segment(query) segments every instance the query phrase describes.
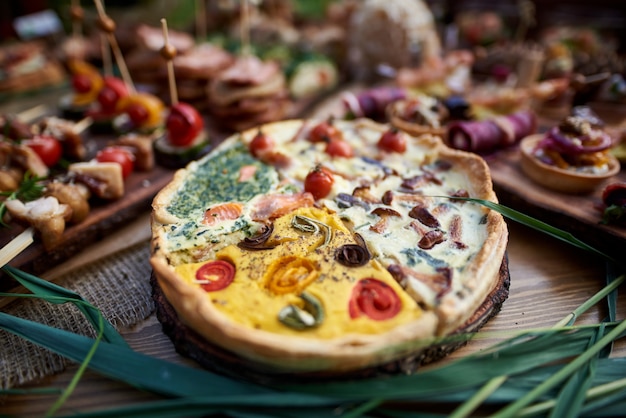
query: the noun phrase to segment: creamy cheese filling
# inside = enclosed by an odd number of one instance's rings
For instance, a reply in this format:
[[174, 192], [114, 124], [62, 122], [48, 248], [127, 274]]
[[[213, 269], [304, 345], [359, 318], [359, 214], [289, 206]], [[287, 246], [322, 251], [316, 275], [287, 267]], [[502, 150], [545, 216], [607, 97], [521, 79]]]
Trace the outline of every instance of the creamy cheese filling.
[[[487, 237], [484, 208], [473, 203], [455, 201], [446, 197], [457, 191], [472, 189], [466, 173], [458, 171], [452, 164], [440, 164], [432, 145], [409, 138], [407, 151], [402, 154], [381, 154], [376, 145], [384, 129], [366, 122], [335, 121], [345, 140], [352, 145], [358, 158], [333, 158], [324, 152], [325, 143], [311, 143], [305, 138], [312, 124], [290, 124], [291, 129], [273, 130], [269, 133], [280, 151], [293, 158], [287, 167], [275, 168], [262, 163], [250, 156], [245, 146], [231, 146], [193, 166], [191, 174], [169, 209], [182, 220], [179, 224], [167, 225], [169, 250], [182, 254], [174, 263], [188, 263], [211, 259], [227, 251], [230, 259], [240, 264], [233, 252], [237, 242], [256, 233], [263, 225], [250, 218], [260, 196], [281, 192], [286, 193], [302, 190], [304, 178], [315, 165], [322, 164], [336, 174], [331, 194], [316, 203], [336, 213], [352, 234], [359, 234], [376, 260], [386, 268], [399, 265], [404, 268], [402, 281], [396, 278], [414, 300], [424, 307], [435, 308], [443, 292], [462, 292], [466, 282], [473, 279], [465, 274], [464, 268], [480, 249]], [[236, 201], [243, 204], [242, 216], [210, 226], [203, 224], [203, 214], [214, 202]], [[363, 187], [372, 199], [358, 198], [356, 203], [347, 204], [340, 199], [342, 193], [353, 197], [356, 187]], [[437, 223], [434, 227], [410, 215], [415, 207], [422, 208], [436, 219]], [[257, 167], [254, 177], [244, 182], [240, 181], [239, 171], [252, 163]], [[403, 181], [421, 176], [425, 178], [414, 190], [404, 190]], [[431, 234], [438, 236], [438, 242], [424, 249], [421, 241]], [[247, 145], [256, 132], [250, 132], [241, 139]], [[392, 201], [383, 203], [382, 198], [389, 192], [393, 195]], [[289, 297], [280, 295], [278, 305], [282, 306]], [[253, 280], [245, 286], [258, 286], [258, 280]], [[335, 292], [325, 286], [319, 293]]]

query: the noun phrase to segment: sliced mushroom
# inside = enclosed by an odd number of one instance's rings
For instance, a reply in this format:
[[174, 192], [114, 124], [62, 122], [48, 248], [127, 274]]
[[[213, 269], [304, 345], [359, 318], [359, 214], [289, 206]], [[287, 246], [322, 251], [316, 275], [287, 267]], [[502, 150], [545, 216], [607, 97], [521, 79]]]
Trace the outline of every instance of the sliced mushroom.
[[14, 145], [12, 149], [12, 159], [21, 167], [26, 171], [30, 171], [35, 177], [47, 177], [49, 172], [48, 168], [38, 155], [30, 148], [24, 145]]
[[72, 210], [72, 214], [70, 222], [75, 223], [82, 222], [88, 215], [90, 211], [90, 206], [88, 200], [90, 194], [88, 190], [84, 185], [78, 184], [67, 184], [55, 181], [48, 184], [44, 191], [44, 195], [54, 197], [62, 204], [68, 205]]
[[71, 208], [67, 205], [60, 203], [55, 197], [47, 196], [31, 201], [25, 203], [16, 199], [7, 200], [5, 203], [8, 212], [12, 218], [19, 222], [31, 225], [39, 232], [45, 249], [49, 250], [57, 246], [61, 241], [62, 236], [65, 229], [66, 222], [71, 218], [72, 212]]

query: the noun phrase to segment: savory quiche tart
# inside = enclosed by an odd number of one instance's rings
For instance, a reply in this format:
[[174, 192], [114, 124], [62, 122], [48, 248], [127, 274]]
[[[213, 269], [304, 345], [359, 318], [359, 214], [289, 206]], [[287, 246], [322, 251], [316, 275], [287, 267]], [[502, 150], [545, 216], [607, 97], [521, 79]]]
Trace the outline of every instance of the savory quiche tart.
[[496, 201], [487, 164], [477, 155], [447, 148], [437, 136], [416, 137], [367, 119], [348, 121], [292, 120], [272, 123], [231, 136], [203, 158], [178, 171], [171, 182], [153, 200], [151, 263], [158, 286], [182, 323], [210, 343], [255, 364], [286, 372], [350, 371], [379, 365], [419, 352], [439, 338], [457, 331], [479, 308], [498, 284], [509, 234], [501, 215], [460, 197], [470, 197]]

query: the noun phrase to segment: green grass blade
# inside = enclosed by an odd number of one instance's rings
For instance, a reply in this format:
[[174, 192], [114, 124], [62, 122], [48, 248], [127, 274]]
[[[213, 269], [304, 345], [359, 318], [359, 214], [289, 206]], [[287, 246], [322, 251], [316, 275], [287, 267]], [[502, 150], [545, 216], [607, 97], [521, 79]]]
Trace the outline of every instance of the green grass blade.
[[591, 402], [587, 403], [581, 410], [581, 416], [590, 417], [609, 417], [613, 416], [618, 417], [623, 417], [626, 410], [626, 386], [622, 387], [622, 388]]
[[[558, 396], [556, 404], [549, 416], [552, 418], [578, 417], [585, 399], [585, 395], [588, 389], [591, 385], [595, 374], [599, 352], [594, 356], [576, 372], [571, 376], [563, 386]], [[594, 335], [590, 338], [588, 348], [592, 348], [594, 344], [598, 342], [604, 331], [604, 327], [599, 327]]]
[[46, 416], [53, 416], [58, 409], [67, 401], [77, 386], [81, 378], [82, 377], [95, 353], [98, 346], [102, 340], [104, 327], [102, 326], [104, 319], [101, 315], [98, 329], [100, 330], [92, 346], [68, 385], [61, 395], [55, 402], [49, 410]]
[[[616, 321], [617, 303], [617, 297], [618, 293], [616, 289], [607, 296], [608, 317], [608, 321], [612, 322]], [[609, 285], [617, 280], [625, 273], [612, 263], [607, 263], [607, 285]]]
[[[10, 266], [4, 266], [2, 269], [35, 295], [52, 303], [58, 304], [67, 303], [73, 303], [89, 321], [94, 328], [98, 333], [98, 327], [102, 313], [78, 294], [53, 283], [49, 282]], [[106, 320], [102, 322], [103, 330], [103, 339], [107, 342], [124, 346], [128, 346], [128, 344], [111, 323]]]
[[[136, 387], [167, 396], [197, 396], [209, 393], [218, 396], [241, 393], [251, 394], [269, 391], [261, 387], [229, 379], [201, 370], [174, 364], [139, 353], [122, 346], [101, 342], [88, 367], [102, 374]], [[80, 335], [16, 317], [0, 312], [0, 328], [4, 329], [76, 362], [81, 363], [87, 355], [95, 340]]]
[[454, 197], [455, 200], [462, 200], [469, 201], [480, 204], [499, 213], [512, 220], [572, 245], [578, 248], [582, 249], [599, 256], [618, 265], [623, 263], [589, 245], [575, 237], [570, 233], [550, 225], [542, 221], [505, 206], [487, 200], [472, 198], [460, 198]]
[[297, 398], [289, 394], [273, 395], [247, 396], [223, 396], [219, 399], [214, 396], [178, 398], [143, 403], [139, 405], [125, 406], [90, 412], [81, 413], [71, 416], [75, 418], [106, 418], [129, 417], [164, 418], [186, 416], [206, 416], [207, 412], [220, 413], [228, 416], [287, 417], [300, 418], [330, 416], [328, 413], [342, 408], [342, 404], [336, 400], [321, 400], [315, 403], [310, 400], [299, 402]]
[[499, 418], [508, 417], [519, 411], [545, 392], [552, 387], [560, 383], [574, 372], [584, 365], [605, 346], [616, 338], [626, 330], [626, 319], [600, 339], [599, 341], [565, 366], [558, 372], [550, 378], [532, 390], [515, 402], [509, 405], [493, 416]]
[[[578, 355], [586, 349], [589, 337], [594, 332], [593, 328], [587, 328], [560, 330], [545, 330], [539, 333], [528, 333], [502, 343], [492, 349], [476, 353], [443, 366], [423, 371], [407, 376], [394, 376], [384, 379], [371, 379], [347, 382], [331, 382], [319, 384], [290, 385], [287, 389], [320, 394], [330, 393], [334, 396], [352, 398], [363, 398], [375, 396], [387, 399], [396, 399], [405, 398], [413, 400], [428, 400], [433, 396], [470, 389], [499, 376], [519, 374], [540, 366]], [[547, 334], [551, 338], [544, 338]]]

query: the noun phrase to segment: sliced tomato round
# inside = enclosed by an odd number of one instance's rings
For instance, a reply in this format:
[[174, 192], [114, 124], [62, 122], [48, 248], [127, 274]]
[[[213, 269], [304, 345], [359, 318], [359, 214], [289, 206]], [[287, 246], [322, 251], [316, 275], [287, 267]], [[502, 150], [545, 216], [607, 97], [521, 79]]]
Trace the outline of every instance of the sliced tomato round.
[[199, 135], [203, 128], [204, 124], [202, 118], [197, 110], [192, 106], [186, 103], [178, 103], [170, 108], [169, 114], [166, 120], [166, 126], [168, 133], [167, 137], [170, 143], [175, 146], [186, 146], [192, 143], [195, 138]]
[[323, 166], [316, 166], [313, 170], [309, 172], [304, 181], [304, 190], [312, 194], [315, 200], [317, 200], [326, 197], [330, 192], [334, 183], [334, 178], [331, 172]]
[[349, 303], [349, 314], [352, 319], [358, 318], [363, 315], [377, 321], [389, 319], [394, 317], [400, 312], [402, 305], [400, 298], [394, 290], [387, 284], [379, 280], [372, 278], [368, 278], [359, 281], [354, 287], [352, 291]]
[[95, 159], [99, 162], [114, 162], [121, 165], [123, 178], [127, 178], [134, 169], [134, 156], [132, 152], [126, 148], [117, 146], [111, 146], [102, 149], [97, 154]]
[[62, 156], [62, 146], [59, 140], [49, 135], [38, 135], [34, 137], [23, 141], [22, 143], [34, 151], [46, 166], [51, 167], [58, 163]]
[[206, 263], [199, 268], [196, 273], [196, 278], [202, 289], [208, 292], [222, 290], [231, 284], [234, 278], [235, 272], [235, 267], [230, 263], [224, 260], [215, 260]]

